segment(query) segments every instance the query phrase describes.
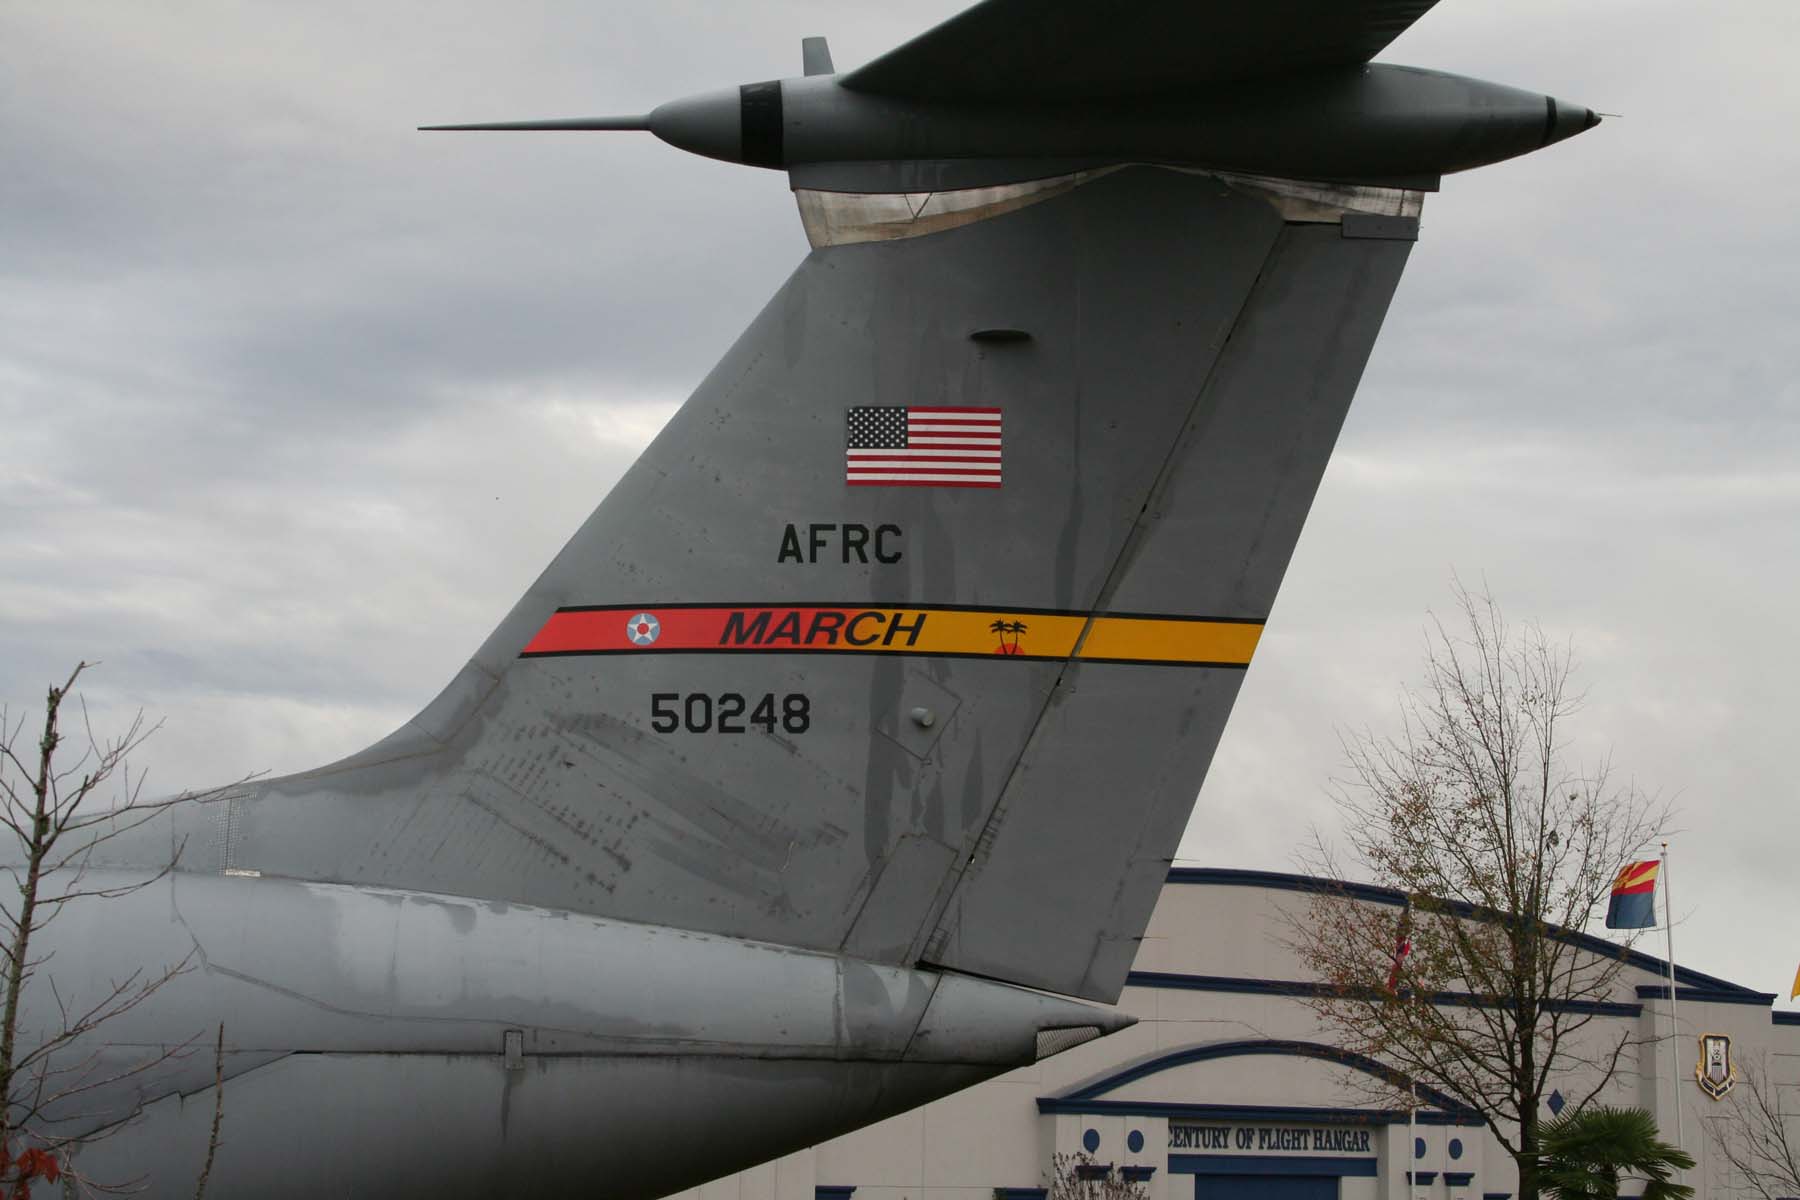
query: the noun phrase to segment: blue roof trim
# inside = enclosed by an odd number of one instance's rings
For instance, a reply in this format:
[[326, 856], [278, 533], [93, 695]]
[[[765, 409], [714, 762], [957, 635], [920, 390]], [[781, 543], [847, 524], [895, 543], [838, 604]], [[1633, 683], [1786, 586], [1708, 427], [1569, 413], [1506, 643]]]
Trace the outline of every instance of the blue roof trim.
[[1447, 1186], [1467, 1186], [1473, 1182], [1474, 1172], [1453, 1172], [1445, 1171], [1444, 1180]]
[[1410, 1171], [1406, 1173], [1409, 1181], [1414, 1184], [1429, 1185], [1435, 1182], [1438, 1172], [1433, 1170], [1430, 1171]]
[[1146, 1182], [1153, 1177], [1156, 1172], [1157, 1168], [1151, 1165], [1125, 1165], [1120, 1167], [1120, 1175], [1126, 1182]]
[[856, 1189], [855, 1185], [816, 1185], [815, 1190], [815, 1200], [849, 1200]]
[[[1290, 1056], [1315, 1059], [1357, 1069], [1403, 1088], [1410, 1082], [1401, 1073], [1375, 1059], [1331, 1045], [1287, 1039], [1262, 1039], [1202, 1043], [1154, 1056], [1050, 1098], [1039, 1098], [1040, 1113], [1047, 1101], [1091, 1101], [1129, 1083], [1183, 1065], [1223, 1058], [1256, 1055]], [[1447, 1113], [1475, 1116], [1475, 1109], [1436, 1089], [1420, 1084], [1418, 1090], [1428, 1103]]]
[[993, 1192], [994, 1200], [1046, 1200], [1048, 1189], [1044, 1187], [994, 1187]]
[[1363, 1158], [1312, 1156], [1181, 1155], [1171, 1154], [1168, 1159], [1169, 1174], [1357, 1176], [1372, 1177], [1377, 1174], [1375, 1157]]
[[1773, 1025], [1793, 1025], [1800, 1026], [1800, 1011], [1777, 1011], [1771, 1013], [1771, 1020]]
[[[1366, 1125], [1405, 1124], [1409, 1118], [1406, 1109], [1337, 1108], [1132, 1101], [1043, 1097], [1036, 1101], [1039, 1113], [1127, 1117], [1136, 1116], [1195, 1121], [1303, 1121], [1326, 1125]], [[1423, 1109], [1416, 1114], [1417, 1124], [1433, 1126], [1479, 1126], [1482, 1120], [1470, 1111], [1443, 1112]]]
[[[1735, 990], [1677, 986], [1677, 1001], [1688, 1001], [1769, 1006], [1778, 998], [1778, 994]], [[1635, 990], [1640, 999], [1667, 999], [1669, 990], [1667, 984], [1659, 985], [1639, 985]]]
[[[1330, 985], [1312, 981], [1209, 976], [1133, 970], [1127, 977], [1127, 985], [1158, 989], [1195, 990], [1208, 992], [1315, 997], [1334, 993]], [[1643, 1005], [1636, 1003], [1604, 1001], [1564, 1001], [1557, 1003], [1546, 1003], [1546, 1007], [1561, 1011], [1607, 1016], [1634, 1017], [1641, 1016]], [[1478, 996], [1468, 992], [1437, 992], [1429, 997], [1435, 1005], [1501, 1007], [1508, 1003], [1500, 998]], [[1680, 998], [1688, 998], [1685, 988]]]
[[[1405, 903], [1405, 894], [1396, 889], [1346, 881], [1337, 881], [1290, 873], [1232, 868], [1207, 868], [1178, 867], [1169, 869], [1168, 883], [1260, 887], [1288, 891], [1317, 892], [1329, 889], [1359, 899], [1398, 907]], [[1666, 976], [1669, 968], [1668, 962], [1589, 934], [1564, 930], [1561, 935], [1565, 940], [1598, 953], [1619, 957], [1628, 964]], [[1698, 987], [1746, 993], [1752, 989], [1676, 964], [1675, 971], [1677, 981]], [[1492, 912], [1464, 902], [1450, 901], [1449, 909], [1461, 916], [1493, 916]]]
[[1135, 970], [1128, 973], [1127, 985], [1140, 987], [1291, 996], [1313, 996], [1326, 989], [1326, 985], [1308, 981], [1263, 979], [1240, 977], [1224, 977]]
[[1512, 1193], [1490, 1192], [1484, 1192], [1482, 1200], [1512, 1200]]

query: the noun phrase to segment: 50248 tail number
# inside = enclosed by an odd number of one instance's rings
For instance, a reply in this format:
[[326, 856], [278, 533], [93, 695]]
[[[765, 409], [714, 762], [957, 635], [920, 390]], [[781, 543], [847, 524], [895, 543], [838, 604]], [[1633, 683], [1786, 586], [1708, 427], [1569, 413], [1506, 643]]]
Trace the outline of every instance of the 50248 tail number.
[[807, 733], [811, 723], [811, 702], [807, 694], [795, 693], [778, 696], [770, 692], [753, 702], [743, 694], [728, 692], [716, 696], [706, 693], [656, 693], [651, 696], [650, 725], [658, 733], [671, 733], [683, 730], [690, 733], [744, 734], [759, 728], [766, 733], [774, 733], [778, 726], [784, 733], [795, 735]]

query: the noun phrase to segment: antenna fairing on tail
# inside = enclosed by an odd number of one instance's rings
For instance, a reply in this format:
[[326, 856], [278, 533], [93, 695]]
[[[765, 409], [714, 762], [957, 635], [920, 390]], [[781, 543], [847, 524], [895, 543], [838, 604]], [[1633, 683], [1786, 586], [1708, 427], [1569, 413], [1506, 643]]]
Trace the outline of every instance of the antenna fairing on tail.
[[1523, 155], [1596, 125], [1593, 111], [1524, 90], [1439, 72], [1374, 64], [1323, 71], [1298, 79], [1236, 85], [1185, 95], [1016, 104], [927, 101], [867, 94], [843, 86], [836, 77], [801, 77], [709, 92], [660, 105], [648, 117], [650, 131], [673, 146], [714, 159], [778, 169], [816, 163], [946, 159], [1029, 158], [1162, 162], [1294, 178], [1409, 184]]

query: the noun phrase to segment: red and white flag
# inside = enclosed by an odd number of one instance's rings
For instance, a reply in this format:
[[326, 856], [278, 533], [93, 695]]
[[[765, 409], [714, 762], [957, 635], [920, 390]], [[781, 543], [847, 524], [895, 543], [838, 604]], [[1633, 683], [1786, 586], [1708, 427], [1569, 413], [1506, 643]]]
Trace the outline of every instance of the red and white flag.
[[1389, 992], [1397, 992], [1404, 966], [1412, 951], [1411, 926], [1412, 910], [1409, 896], [1397, 923], [1396, 942], [1386, 986]]
[[1002, 483], [1002, 413], [1000, 408], [860, 406], [847, 411], [846, 484], [862, 486], [1000, 487]]

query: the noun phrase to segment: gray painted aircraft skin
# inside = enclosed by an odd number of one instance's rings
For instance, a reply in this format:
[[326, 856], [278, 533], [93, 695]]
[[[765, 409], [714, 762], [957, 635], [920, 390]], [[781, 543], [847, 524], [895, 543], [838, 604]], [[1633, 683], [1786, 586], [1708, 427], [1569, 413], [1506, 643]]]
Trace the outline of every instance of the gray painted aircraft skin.
[[[214, 1105], [213, 1029], [224, 1024], [223, 1129], [214, 1196], [662, 1195], [857, 1127], [1128, 1024], [1115, 1002], [1414, 239], [1422, 196], [1443, 174], [1531, 151], [1594, 125], [1591, 111], [1506, 87], [1366, 61], [1430, 7], [1430, 0], [1282, 0], [1253, 8], [1154, 0], [1102, 9], [1065, 0], [988, 0], [855, 72], [835, 74], [822, 39], [804, 44], [805, 76], [669, 103], [646, 116], [521, 123], [491, 128], [643, 129], [692, 152], [788, 171], [814, 250], [444, 692], [403, 728], [348, 760], [175, 807], [96, 851], [93, 880], [142, 890], [74, 905], [47, 932], [58, 994], [78, 1001], [132, 971], [192, 967], [62, 1056], [71, 1079], [98, 1084], [57, 1111], [56, 1135], [110, 1131], [74, 1159], [89, 1178], [186, 1195], [201, 1164]], [[57, 1010], [42, 978], [27, 992], [26, 1044], [55, 1028]]]

